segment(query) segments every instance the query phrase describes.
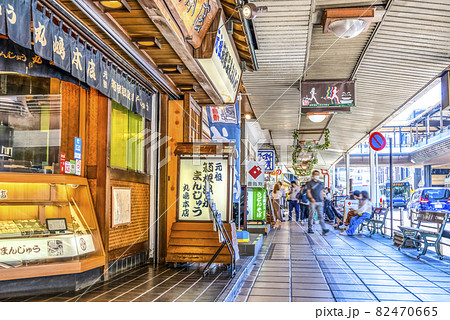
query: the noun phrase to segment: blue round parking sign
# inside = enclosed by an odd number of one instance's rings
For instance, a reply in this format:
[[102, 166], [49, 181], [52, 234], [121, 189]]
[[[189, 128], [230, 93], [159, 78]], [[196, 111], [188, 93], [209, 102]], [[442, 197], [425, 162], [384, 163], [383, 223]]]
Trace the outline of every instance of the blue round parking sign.
[[376, 151], [381, 151], [386, 145], [386, 140], [384, 136], [380, 133], [379, 132], [375, 132], [371, 134], [369, 138], [369, 143], [372, 149]]

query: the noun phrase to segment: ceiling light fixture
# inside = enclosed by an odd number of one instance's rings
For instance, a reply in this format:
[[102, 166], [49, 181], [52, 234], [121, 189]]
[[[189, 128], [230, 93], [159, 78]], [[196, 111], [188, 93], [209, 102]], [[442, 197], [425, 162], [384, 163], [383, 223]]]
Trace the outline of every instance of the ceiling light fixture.
[[328, 27], [337, 37], [346, 39], [350, 39], [355, 37], [361, 33], [367, 26], [367, 22], [357, 19], [346, 19], [340, 20], [330, 23]]
[[247, 120], [249, 120], [253, 117], [249, 114], [245, 114], [245, 119]]
[[104, 12], [121, 11], [131, 12], [131, 8], [127, 1], [125, 0], [108, 1], [104, 1], [94, 0], [95, 3], [99, 3], [101, 8]]
[[242, 8], [242, 13], [245, 19], [249, 20], [253, 20], [258, 14], [267, 12], [268, 11], [268, 7], [266, 6], [257, 6], [253, 3], [246, 3]]
[[179, 90], [186, 93], [187, 92], [196, 92], [198, 87], [195, 85], [182, 85], [178, 87]]
[[328, 116], [328, 114], [326, 113], [308, 113], [306, 118], [313, 122], [318, 123], [319, 123], [325, 120]]
[[348, 39], [354, 38], [363, 32], [367, 32], [371, 23], [375, 16], [375, 8], [371, 7], [366, 8], [345, 8], [325, 9], [325, 12], [322, 18], [323, 32], [326, 33], [332, 33], [339, 37], [339, 38]]
[[180, 74], [184, 71], [183, 70], [181, 65], [160, 65], [159, 68], [164, 74]]
[[157, 38], [155, 37], [144, 37], [140, 36], [138, 37], [132, 37], [131, 41], [135, 43], [138, 47], [143, 49], [148, 48], [156, 48], [161, 49], [161, 44]]

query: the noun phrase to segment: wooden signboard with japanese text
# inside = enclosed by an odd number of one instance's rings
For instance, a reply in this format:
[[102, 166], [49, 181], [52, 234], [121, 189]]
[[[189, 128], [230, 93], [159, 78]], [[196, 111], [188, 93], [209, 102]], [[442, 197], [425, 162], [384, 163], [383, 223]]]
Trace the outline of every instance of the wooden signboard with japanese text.
[[216, 0], [163, 0], [180, 28], [185, 39], [195, 48], [199, 47], [208, 31], [211, 24], [219, 8], [218, 4]]

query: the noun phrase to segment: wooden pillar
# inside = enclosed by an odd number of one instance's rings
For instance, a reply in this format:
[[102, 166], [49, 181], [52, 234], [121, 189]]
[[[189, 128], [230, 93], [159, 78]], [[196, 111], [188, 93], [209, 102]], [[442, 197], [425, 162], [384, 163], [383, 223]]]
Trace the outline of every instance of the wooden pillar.
[[159, 165], [160, 175], [160, 196], [159, 211], [158, 215], [159, 219], [158, 227], [159, 237], [159, 253], [158, 258], [160, 262], [164, 262], [167, 254], [167, 250], [172, 224], [176, 221], [177, 203], [177, 190], [178, 170], [177, 157], [174, 153], [178, 142], [183, 142], [184, 136], [184, 122], [185, 116], [183, 100], [169, 101], [167, 95], [161, 95], [161, 112], [160, 121], [161, 140]]
[[158, 161], [159, 179], [159, 190], [158, 221], [158, 256], [155, 258], [160, 262], [164, 262], [167, 252], [167, 221], [166, 217], [167, 203], [167, 177], [168, 167], [164, 160], [168, 157], [167, 151], [168, 143], [168, 132], [169, 104], [168, 95], [164, 94], [161, 94], [160, 109], [160, 124], [159, 128], [160, 132], [159, 140], [161, 143], [159, 147], [159, 157]]
[[190, 113], [191, 105], [191, 94], [189, 93], [185, 93], [184, 98], [184, 103], [182, 108], [183, 114], [182, 113], [183, 127], [183, 141], [186, 142], [190, 142], [190, 135], [191, 115], [191, 111]]

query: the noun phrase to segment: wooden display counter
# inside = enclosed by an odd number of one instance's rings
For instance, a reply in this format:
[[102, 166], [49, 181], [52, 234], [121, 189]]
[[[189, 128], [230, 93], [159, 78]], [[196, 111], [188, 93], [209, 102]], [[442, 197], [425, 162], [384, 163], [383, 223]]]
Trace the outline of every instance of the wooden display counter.
[[0, 173], [0, 220], [4, 226], [0, 231], [0, 281], [74, 274], [80, 274], [105, 265], [105, 255], [92, 202], [87, 179], [70, 175], [42, 174]]

